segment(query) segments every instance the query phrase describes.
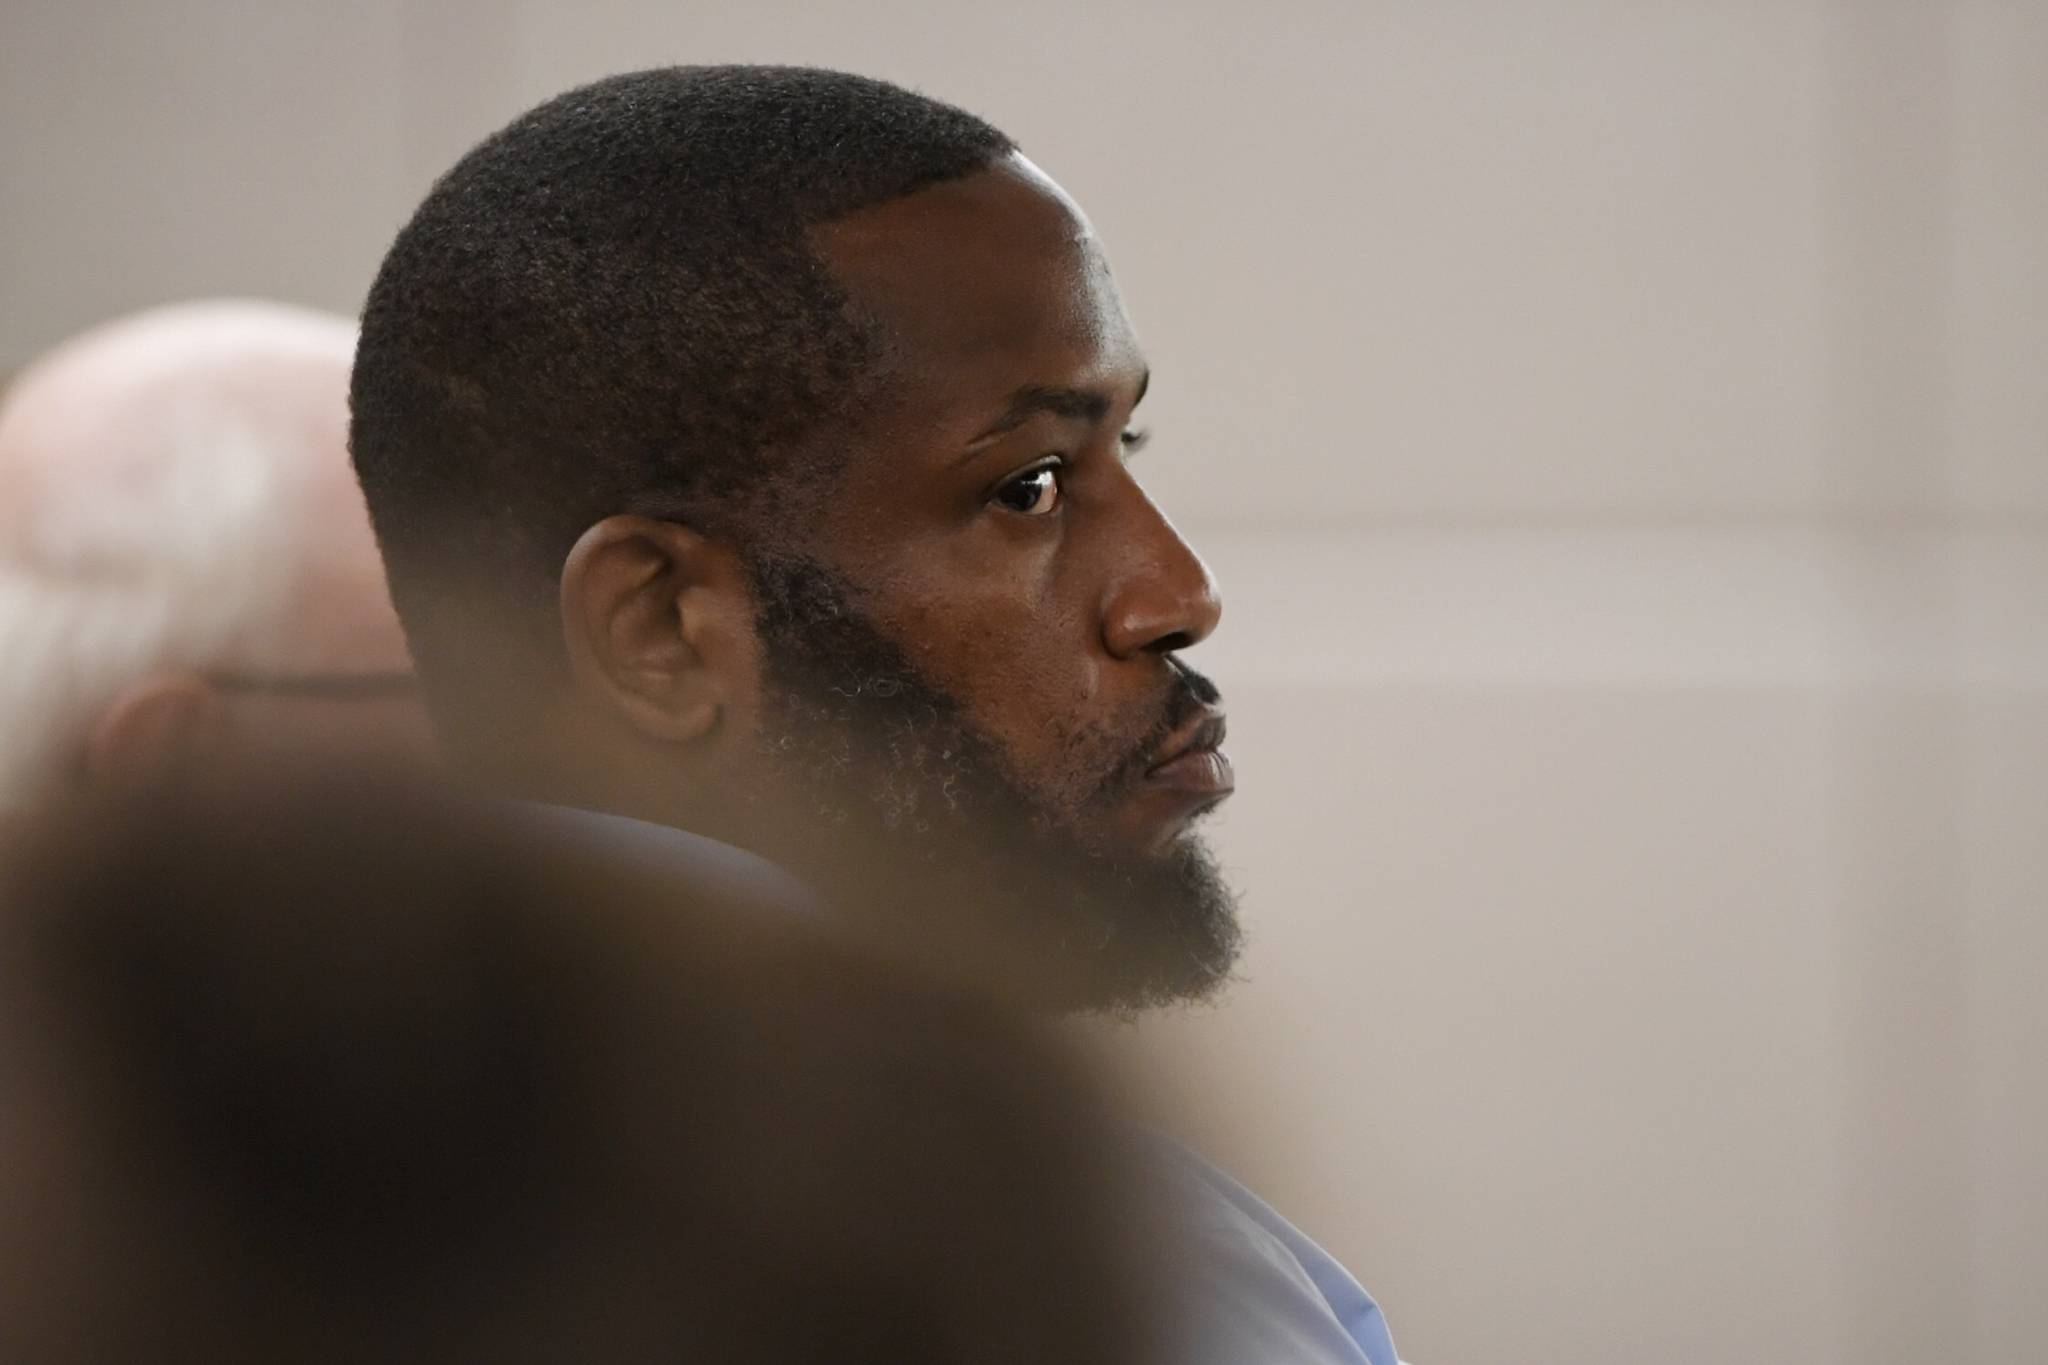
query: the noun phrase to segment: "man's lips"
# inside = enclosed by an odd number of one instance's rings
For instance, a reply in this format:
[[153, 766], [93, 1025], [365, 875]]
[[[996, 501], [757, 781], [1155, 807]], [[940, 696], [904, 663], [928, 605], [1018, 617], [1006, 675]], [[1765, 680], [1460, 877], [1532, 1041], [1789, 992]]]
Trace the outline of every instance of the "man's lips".
[[1163, 748], [1161, 759], [1145, 774], [1145, 785], [1158, 790], [1185, 794], [1205, 805], [1228, 796], [1235, 787], [1231, 765], [1221, 749], [1227, 731], [1223, 712], [1206, 708], [1172, 735]]
[[1188, 752], [1152, 770], [1147, 776], [1147, 783], [1161, 788], [1219, 797], [1226, 796], [1234, 790], [1234, 774], [1227, 756], [1218, 749], [1197, 749]]
[[1170, 734], [1161, 746], [1153, 765], [1147, 772], [1148, 779], [1199, 752], [1219, 750], [1226, 736], [1227, 728], [1224, 712], [1212, 707], [1202, 707]]
[[1114, 817], [1124, 841], [1149, 853], [1160, 853], [1180, 837], [1189, 824], [1227, 799], [1235, 786], [1231, 766], [1220, 747], [1225, 737], [1224, 712], [1211, 704], [1201, 705], [1159, 745], [1135, 782], [1126, 778], [1116, 785], [1120, 794]]

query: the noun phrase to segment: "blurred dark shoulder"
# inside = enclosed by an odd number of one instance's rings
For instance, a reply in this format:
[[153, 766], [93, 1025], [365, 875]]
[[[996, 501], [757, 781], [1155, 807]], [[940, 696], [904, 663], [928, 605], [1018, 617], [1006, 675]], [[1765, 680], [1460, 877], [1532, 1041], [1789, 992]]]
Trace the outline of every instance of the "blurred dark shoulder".
[[875, 957], [815, 917], [772, 913], [681, 859], [631, 859], [538, 811], [473, 800], [385, 772], [328, 769], [252, 772], [38, 813], [7, 831], [0, 886], [0, 1083], [40, 1118], [11, 1129], [0, 1208], [63, 1232], [34, 1248], [8, 1237], [5, 1359], [209, 1359], [1133, 1361], [1142, 1332], [1113, 1163], [1088, 1074], [1028, 1020]]

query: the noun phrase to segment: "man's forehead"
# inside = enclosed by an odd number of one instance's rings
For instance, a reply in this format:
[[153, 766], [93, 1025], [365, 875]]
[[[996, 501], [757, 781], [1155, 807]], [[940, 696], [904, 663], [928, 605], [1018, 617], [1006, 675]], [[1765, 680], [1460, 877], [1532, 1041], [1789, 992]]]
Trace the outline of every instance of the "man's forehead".
[[879, 318], [915, 362], [925, 355], [972, 360], [1058, 351], [1114, 362], [1135, 358], [1135, 346], [1098, 240], [1077, 205], [1026, 159], [1012, 155], [985, 170], [846, 217], [814, 232], [815, 245], [857, 307]]

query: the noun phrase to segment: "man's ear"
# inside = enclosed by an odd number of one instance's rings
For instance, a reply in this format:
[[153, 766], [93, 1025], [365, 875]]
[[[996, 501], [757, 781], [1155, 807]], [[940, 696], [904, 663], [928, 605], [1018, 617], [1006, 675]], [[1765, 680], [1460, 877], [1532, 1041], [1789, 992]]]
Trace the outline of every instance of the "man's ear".
[[204, 744], [218, 722], [218, 692], [200, 676], [183, 673], [154, 674], [124, 689], [96, 720], [86, 738], [85, 765], [86, 776], [95, 786], [135, 786], [149, 783], [184, 765]]
[[751, 722], [758, 679], [752, 598], [741, 561], [736, 551], [681, 524], [635, 515], [617, 515], [589, 527], [570, 551], [561, 574], [560, 607], [566, 648], [577, 690], [600, 701], [639, 732], [666, 742], [693, 742]]

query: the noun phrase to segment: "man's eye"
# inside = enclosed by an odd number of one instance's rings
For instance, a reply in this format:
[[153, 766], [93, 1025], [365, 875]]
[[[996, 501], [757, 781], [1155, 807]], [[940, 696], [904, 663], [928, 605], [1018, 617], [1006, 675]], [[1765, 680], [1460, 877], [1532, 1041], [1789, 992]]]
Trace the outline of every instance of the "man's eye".
[[1050, 513], [1058, 504], [1060, 489], [1057, 466], [1049, 464], [1029, 469], [1005, 483], [994, 493], [993, 502], [1007, 510], [1026, 515], [1040, 516]]

